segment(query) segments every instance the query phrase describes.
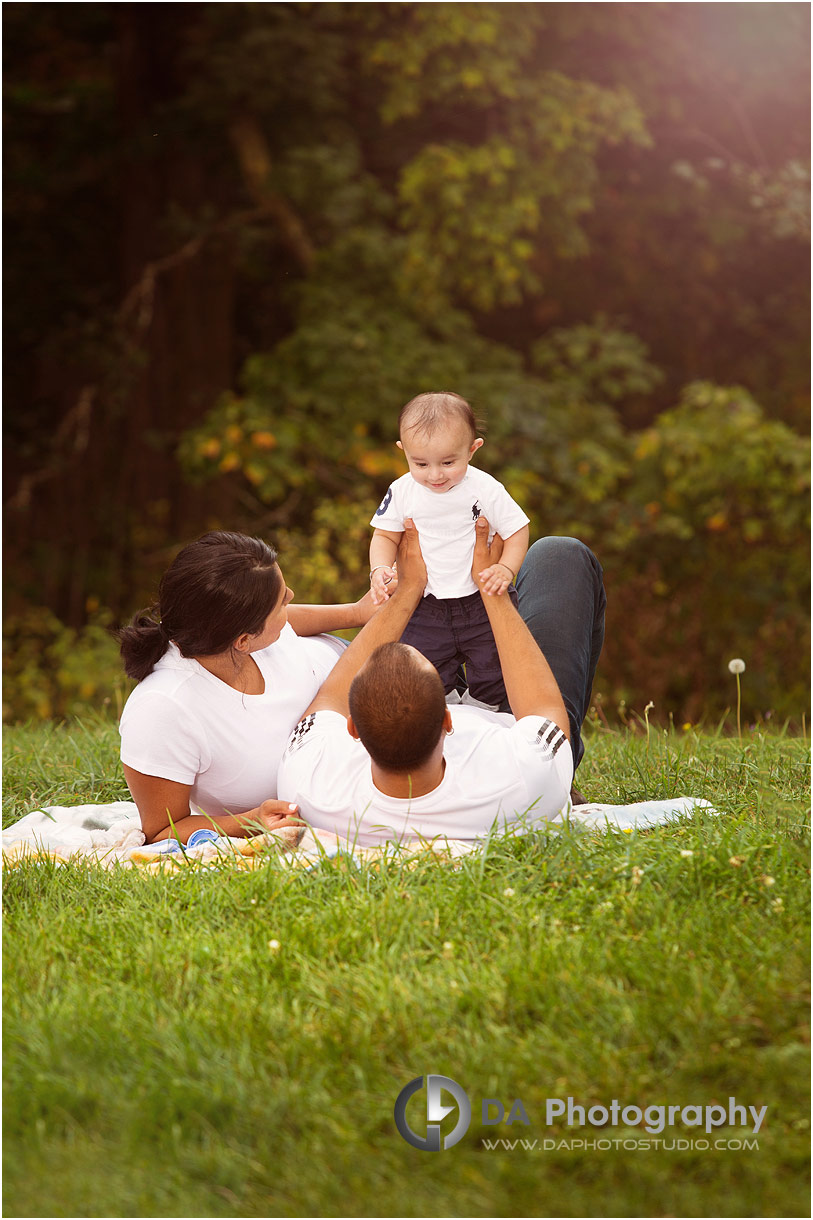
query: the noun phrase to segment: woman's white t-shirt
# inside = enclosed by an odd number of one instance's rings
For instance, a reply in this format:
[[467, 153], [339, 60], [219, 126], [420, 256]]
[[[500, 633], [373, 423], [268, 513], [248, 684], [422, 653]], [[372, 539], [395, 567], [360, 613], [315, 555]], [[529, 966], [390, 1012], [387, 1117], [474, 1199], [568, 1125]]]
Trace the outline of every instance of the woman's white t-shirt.
[[120, 723], [122, 763], [144, 774], [191, 785], [190, 802], [193, 810], [213, 815], [243, 813], [277, 796], [277, 771], [291, 732], [341, 654], [345, 642], [325, 636], [299, 637], [287, 623], [277, 641], [265, 649], [252, 653], [265, 682], [264, 694], [244, 695], [210, 673], [194, 659], [184, 658], [172, 643], [153, 671], [129, 695]]

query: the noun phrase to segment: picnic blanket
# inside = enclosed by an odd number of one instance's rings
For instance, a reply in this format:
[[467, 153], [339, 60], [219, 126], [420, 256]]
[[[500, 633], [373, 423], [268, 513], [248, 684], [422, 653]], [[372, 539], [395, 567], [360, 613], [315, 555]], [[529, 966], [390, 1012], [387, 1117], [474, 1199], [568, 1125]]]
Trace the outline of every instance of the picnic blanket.
[[[399, 845], [386, 843], [373, 847], [358, 847], [322, 830], [293, 828], [248, 839], [222, 837], [195, 847], [183, 848], [174, 841], [146, 845], [136, 805], [128, 800], [99, 804], [83, 804], [72, 806], [48, 806], [31, 812], [1, 833], [3, 865], [13, 867], [25, 859], [53, 860], [60, 864], [84, 862], [107, 867], [140, 867], [156, 872], [193, 863], [209, 865], [227, 860], [239, 868], [255, 868], [275, 858], [290, 867], [312, 867], [324, 858], [340, 855], [357, 860], [381, 859], [382, 855], [432, 853], [446, 859], [455, 859], [483, 847], [483, 841], [439, 839]], [[567, 817], [546, 825], [623, 832], [666, 824], [701, 810], [716, 813], [709, 801], [691, 797], [677, 797], [667, 800], [640, 802], [627, 805], [589, 804], [574, 806]]]

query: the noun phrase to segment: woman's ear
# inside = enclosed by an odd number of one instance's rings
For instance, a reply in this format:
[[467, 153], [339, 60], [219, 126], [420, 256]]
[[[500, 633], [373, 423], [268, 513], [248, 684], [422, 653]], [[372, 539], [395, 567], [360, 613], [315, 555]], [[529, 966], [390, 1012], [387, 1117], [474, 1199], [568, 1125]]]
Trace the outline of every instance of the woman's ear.
[[247, 633], [243, 633], [234, 641], [233, 646], [234, 650], [241, 653], [246, 654], [250, 651], [250, 644], [253, 637]]
[[485, 444], [483, 438], [477, 438], [473, 443], [470, 450], [470, 457], [480, 448]]

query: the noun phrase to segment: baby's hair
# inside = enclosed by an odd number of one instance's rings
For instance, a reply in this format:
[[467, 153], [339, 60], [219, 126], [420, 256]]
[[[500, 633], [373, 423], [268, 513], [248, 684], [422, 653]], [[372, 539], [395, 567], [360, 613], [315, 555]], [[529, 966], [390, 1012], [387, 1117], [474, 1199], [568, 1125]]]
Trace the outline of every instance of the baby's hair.
[[403, 774], [422, 766], [431, 756], [440, 738], [446, 707], [443, 684], [436, 670], [421, 664], [411, 648], [399, 642], [390, 642], [379, 646], [371, 655], [367, 663], [352, 681], [349, 691], [349, 709], [359, 736], [373, 761], [383, 768]]
[[483, 429], [483, 425], [476, 417], [469, 403], [461, 396], [453, 392], [443, 391], [422, 393], [411, 399], [400, 411], [398, 423], [400, 436], [406, 428], [420, 434], [430, 436], [440, 427], [455, 419], [460, 420], [469, 431], [472, 442]]

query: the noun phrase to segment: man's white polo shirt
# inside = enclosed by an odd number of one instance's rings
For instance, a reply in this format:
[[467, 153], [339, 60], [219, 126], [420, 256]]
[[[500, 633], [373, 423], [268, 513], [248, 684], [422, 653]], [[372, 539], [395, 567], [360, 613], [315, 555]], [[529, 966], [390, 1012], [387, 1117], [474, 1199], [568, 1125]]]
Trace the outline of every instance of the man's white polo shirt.
[[298, 803], [302, 817], [311, 825], [363, 846], [389, 841], [411, 841], [440, 837], [469, 840], [485, 837], [491, 830], [520, 832], [538, 822], [555, 820], [568, 814], [573, 767], [570, 745], [561, 730], [550, 720], [534, 714], [515, 722], [512, 716], [464, 706], [450, 708], [455, 732], [444, 740], [445, 773], [439, 786], [428, 794], [414, 798], [395, 798], [381, 793], [373, 784], [370, 759], [363, 745], [349, 736], [345, 715], [327, 709], [306, 716], [294, 729], [277, 774], [279, 799]]

